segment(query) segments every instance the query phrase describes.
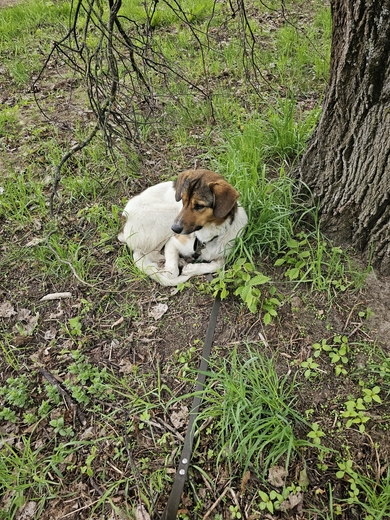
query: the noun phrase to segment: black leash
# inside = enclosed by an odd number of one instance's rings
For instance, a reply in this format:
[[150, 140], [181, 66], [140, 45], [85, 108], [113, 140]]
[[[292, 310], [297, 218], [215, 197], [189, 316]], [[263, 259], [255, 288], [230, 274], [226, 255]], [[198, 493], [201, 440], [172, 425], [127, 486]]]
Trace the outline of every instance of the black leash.
[[173, 485], [166, 507], [160, 520], [176, 520], [178, 510], [184, 486], [187, 476], [191, 457], [194, 438], [194, 426], [202, 400], [202, 391], [204, 387], [213, 338], [220, 304], [220, 297], [218, 293], [214, 301], [208, 325], [199, 370], [195, 392], [195, 396], [193, 400], [192, 407], [190, 412], [188, 425], [180, 460], [176, 473]]

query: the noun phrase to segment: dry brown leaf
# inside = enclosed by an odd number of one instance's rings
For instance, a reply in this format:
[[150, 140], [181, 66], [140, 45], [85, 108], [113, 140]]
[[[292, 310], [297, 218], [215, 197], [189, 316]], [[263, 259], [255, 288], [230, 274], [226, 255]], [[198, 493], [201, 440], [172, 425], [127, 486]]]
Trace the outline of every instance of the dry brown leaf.
[[269, 469], [268, 482], [272, 485], [276, 487], [281, 487], [285, 484], [284, 483], [285, 476], [286, 478], [288, 474], [284, 467], [280, 466], [275, 466]]
[[14, 326], [14, 330], [23, 334], [21, 335], [30, 336], [38, 323], [39, 313], [34, 314], [36, 315], [31, 315], [31, 311], [22, 308], [17, 317], [18, 321], [22, 321], [23, 323], [22, 328], [19, 323], [18, 327]]
[[166, 313], [168, 309], [168, 305], [159, 303], [150, 309], [149, 314], [149, 316], [154, 318], [156, 321], [160, 319]]
[[188, 407], [183, 405], [181, 405], [181, 407], [177, 410], [172, 411], [170, 416], [170, 420], [174, 427], [177, 429], [181, 428], [185, 423], [188, 417]]
[[64, 312], [61, 306], [61, 300], [59, 300], [57, 306], [57, 312], [55, 312], [51, 313], [46, 321], [51, 320], [55, 320], [63, 316]]
[[55, 338], [57, 334], [57, 330], [53, 328], [50, 329], [45, 331], [44, 335], [44, 339], [48, 341], [49, 341]]
[[13, 337], [12, 343], [14, 347], [19, 347], [24, 346], [30, 343], [33, 339], [33, 337], [32, 336], [18, 335]]
[[19, 321], [28, 321], [31, 316], [31, 312], [30, 310], [25, 308], [21, 308], [18, 312], [17, 314], [17, 318], [15, 318]]
[[241, 493], [244, 494], [246, 490], [246, 486], [248, 482], [250, 479], [251, 475], [250, 470], [247, 470], [243, 476], [241, 483]]
[[0, 304], [0, 317], [3, 318], [9, 318], [16, 314], [16, 312], [14, 309], [13, 305], [8, 301], [5, 301]]
[[119, 372], [120, 372], [124, 374], [128, 374], [132, 373], [134, 369], [134, 365], [128, 360], [126, 359], [122, 359], [119, 364]]
[[34, 237], [34, 238], [27, 243], [26, 243], [24, 247], [28, 248], [30, 247], [34, 247], [46, 241], [46, 239], [37, 237]]
[[283, 511], [291, 510], [297, 506], [301, 505], [303, 500], [303, 493], [295, 493], [297, 494], [290, 493], [287, 499], [280, 504], [280, 509]]
[[38, 506], [37, 502], [29, 501], [23, 508], [16, 516], [17, 520], [29, 520], [35, 517], [36, 510]]
[[302, 488], [306, 488], [310, 485], [310, 481], [308, 477], [306, 469], [304, 469], [300, 471], [299, 480], [298, 482], [300, 487]]
[[135, 514], [135, 520], [150, 520], [150, 516], [145, 507], [141, 504], [140, 504], [136, 507]]
[[81, 434], [80, 439], [83, 440], [88, 440], [94, 437], [96, 433], [95, 431], [95, 427], [93, 426], [92, 426], [88, 428]]

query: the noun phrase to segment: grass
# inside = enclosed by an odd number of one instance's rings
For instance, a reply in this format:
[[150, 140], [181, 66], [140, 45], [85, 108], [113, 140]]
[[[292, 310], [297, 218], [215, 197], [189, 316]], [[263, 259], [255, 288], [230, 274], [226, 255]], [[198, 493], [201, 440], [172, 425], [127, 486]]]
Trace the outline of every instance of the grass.
[[249, 468], [259, 476], [266, 477], [270, 468], [283, 460], [283, 464], [288, 467], [291, 459], [305, 443], [295, 437], [292, 425], [306, 422], [295, 409], [293, 392], [296, 387], [294, 379], [287, 376], [281, 377], [276, 373], [276, 366], [273, 360], [259, 355], [257, 348], [253, 345], [246, 345], [244, 352], [238, 352], [237, 348], [233, 348], [231, 354], [223, 362], [221, 367], [219, 362], [209, 376], [205, 396], [205, 408], [202, 414], [203, 419], [213, 418], [209, 431], [215, 443], [217, 465], [222, 465], [226, 460], [233, 475], [239, 466], [239, 472], [245, 472]]
[[[55, 3], [40, 0], [27, 3], [28, 7], [24, 4], [14, 6], [10, 9], [1, 9], [0, 14], [0, 55], [9, 75], [17, 84], [22, 85], [30, 80], [32, 74], [38, 72], [42, 63], [42, 57], [49, 52], [52, 42], [51, 35], [53, 30], [58, 31], [61, 26], [65, 27], [68, 21], [70, 12], [70, 4], [66, 2]], [[39, 38], [39, 47], [32, 43]]]
[[[133, 38], [137, 27], [150, 21], [149, 43], [181, 71], [179, 76], [168, 69], [163, 77], [154, 69], [148, 77], [154, 90], [155, 112], [149, 113], [142, 93], [132, 88], [124, 58], [119, 65], [122, 97], [117, 105], [132, 108], [125, 120], [138, 140], [115, 139], [116, 156], [111, 156], [100, 134], [65, 164], [51, 215], [49, 202], [55, 168], [68, 149], [87, 138], [94, 124], [83, 84], [62, 54], [54, 56], [35, 91], [45, 118], [36, 105], [30, 88], [54, 41], [61, 41], [71, 12], [71, 4], [36, 1], [0, 11], [0, 53], [4, 69], [0, 87], [7, 92], [0, 106], [0, 221], [4, 238], [1, 244], [0, 379], [0, 518], [31, 517], [85, 514], [85, 518], [122, 516], [132, 518], [142, 506], [150, 515], [164, 509], [182, 442], [212, 294], [218, 288], [225, 292], [191, 468], [181, 519], [208, 514], [215, 519], [295, 513], [292, 503], [299, 504], [307, 518], [346, 518], [355, 510], [366, 520], [389, 516], [389, 472], [385, 470], [390, 369], [387, 352], [371, 339], [370, 312], [359, 291], [370, 268], [356, 268], [352, 255], [322, 237], [313, 207], [299, 196], [293, 173], [318, 117], [329, 66], [330, 10], [319, 1], [307, 6], [293, 0], [284, 3], [288, 24], [281, 15], [280, 2], [253, 2], [248, 10], [250, 27], [260, 44], [254, 50], [261, 75], [254, 75], [242, 53], [242, 18], [232, 16], [226, 3], [184, 1], [181, 21], [166, 2], [158, 2], [153, 13], [134, 0], [123, 4], [123, 24]], [[219, 171], [236, 186], [251, 221], [230, 262], [210, 286], [196, 279], [174, 295], [140, 276], [125, 248], [116, 243], [120, 212], [128, 196], [159, 180], [171, 179], [194, 163]], [[87, 31], [85, 42], [92, 56], [99, 56], [99, 31]], [[40, 301], [43, 295], [69, 291], [70, 299]], [[165, 315], [156, 320], [151, 312], [156, 305], [167, 305]], [[268, 479], [282, 470], [282, 482]], [[48, 381], [45, 369], [59, 385]], [[192, 32], [183, 19], [193, 22]]]
[[20, 223], [33, 222], [34, 218], [40, 217], [46, 213], [46, 199], [44, 195], [42, 183], [37, 182], [30, 170], [23, 172], [18, 172], [13, 175], [7, 176], [2, 182], [3, 193], [2, 194], [2, 203], [0, 207], [0, 216], [4, 218], [11, 216], [15, 220]]
[[46, 461], [42, 453], [43, 449], [33, 449], [30, 438], [22, 437], [20, 448], [14, 448], [7, 444], [5, 444], [1, 451], [0, 473], [2, 494], [7, 497], [8, 505], [7, 511], [9, 519], [15, 517], [18, 511], [25, 503], [27, 496], [36, 500], [34, 511], [38, 516], [44, 508], [45, 501], [55, 497], [58, 493], [60, 483], [54, 480], [50, 475], [50, 471], [55, 471], [59, 473], [58, 468], [54, 463], [53, 457]]

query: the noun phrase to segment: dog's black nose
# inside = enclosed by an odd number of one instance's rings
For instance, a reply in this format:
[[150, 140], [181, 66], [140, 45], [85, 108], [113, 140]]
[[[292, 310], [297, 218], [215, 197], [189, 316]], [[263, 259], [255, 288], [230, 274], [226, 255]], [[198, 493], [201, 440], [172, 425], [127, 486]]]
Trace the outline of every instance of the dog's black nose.
[[173, 224], [171, 227], [172, 231], [175, 233], [180, 234], [182, 232], [183, 228], [181, 225], [177, 224]]

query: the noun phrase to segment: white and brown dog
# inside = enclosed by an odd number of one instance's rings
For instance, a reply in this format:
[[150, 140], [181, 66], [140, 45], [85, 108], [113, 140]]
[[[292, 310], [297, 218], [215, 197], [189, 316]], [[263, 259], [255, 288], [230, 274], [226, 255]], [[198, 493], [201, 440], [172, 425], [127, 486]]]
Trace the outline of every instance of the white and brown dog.
[[[225, 262], [226, 256], [232, 248], [235, 239], [248, 221], [246, 212], [237, 202], [239, 194], [221, 175], [207, 170], [188, 170], [181, 173], [176, 181], [163, 182], [149, 188], [129, 200], [123, 212], [126, 221], [123, 230], [117, 238], [128, 245], [132, 252], [135, 263], [139, 269], [164, 286], [174, 286], [186, 281], [193, 276], [216, 272]], [[181, 258], [186, 260], [181, 270]]]

